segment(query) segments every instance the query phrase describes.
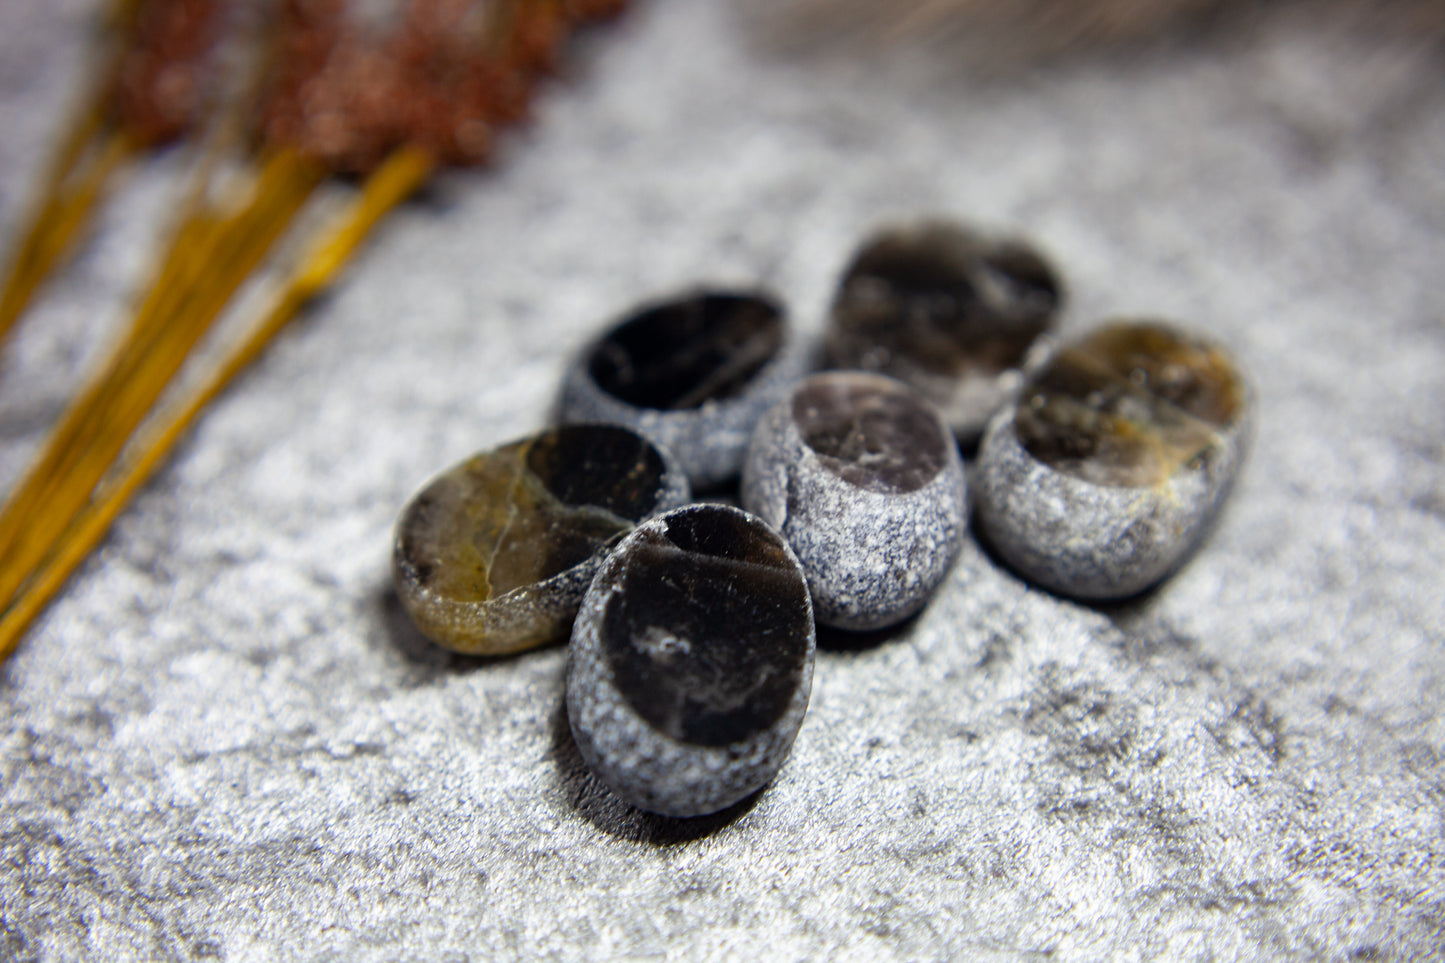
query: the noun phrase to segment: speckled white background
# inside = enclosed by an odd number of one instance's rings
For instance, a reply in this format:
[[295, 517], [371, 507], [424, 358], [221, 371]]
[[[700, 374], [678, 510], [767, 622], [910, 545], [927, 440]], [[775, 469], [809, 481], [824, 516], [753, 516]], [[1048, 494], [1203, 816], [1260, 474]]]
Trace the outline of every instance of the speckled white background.
[[[1430, 959], [1445, 943], [1445, 724], [1442, 710], [1445, 538], [1445, 94], [1440, 61], [1290, 30], [980, 83], [935, 63], [788, 60], [753, 47], [714, 0], [643, 0], [625, 21], [587, 39], [493, 171], [451, 174], [389, 222], [343, 282], [221, 400], [0, 674], [0, 959], [292, 960], [1141, 958]], [[804, 331], [816, 331], [837, 273], [863, 231], [889, 216], [940, 211], [1027, 234], [1050, 250], [1071, 285], [1067, 331], [1115, 313], [1162, 313], [1218, 332], [1254, 373], [1261, 403], [1255, 451], [1221, 525], [1193, 563], [1153, 597], [1106, 611], [1058, 601], [1002, 571], [970, 541], [942, 592], [905, 632], [820, 654], [810, 715], [778, 781], [742, 810], [688, 824], [647, 817], [617, 804], [582, 770], [562, 715], [562, 649], [488, 662], [446, 656], [414, 635], [387, 587], [388, 527], [407, 493], [436, 469], [542, 425], [570, 350], [630, 303], [703, 280], [767, 282], [791, 301]], [[15, 478], [131, 292], [170, 197], [173, 156], [138, 171], [81, 257], [49, 290], [0, 364], [0, 479]], [[0, 230], [12, 231], [70, 94], [89, 2], [0, 5]]]

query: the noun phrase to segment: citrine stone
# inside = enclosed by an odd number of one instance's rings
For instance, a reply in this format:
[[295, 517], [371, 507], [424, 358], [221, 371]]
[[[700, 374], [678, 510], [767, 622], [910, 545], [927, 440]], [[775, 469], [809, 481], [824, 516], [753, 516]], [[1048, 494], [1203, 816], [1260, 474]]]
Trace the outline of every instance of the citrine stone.
[[590, 578], [607, 549], [642, 519], [686, 502], [689, 492], [680, 471], [653, 444], [626, 428], [602, 425], [574, 425], [553, 429], [475, 456], [432, 479], [406, 504], [396, 525], [393, 568], [398, 593], [419, 630], [438, 643], [461, 652], [491, 654], [514, 652], [564, 637]]
[[750, 432], [762, 413], [803, 370], [803, 355], [790, 345], [784, 312], [778, 301], [761, 292], [700, 291], [640, 307], [587, 347], [571, 368], [563, 386], [559, 411], [561, 420], [610, 422], [630, 426], [675, 455], [695, 487], [711, 487], [737, 474]]
[[864, 244], [846, 270], [833, 304], [826, 339], [827, 362], [831, 367], [864, 369], [886, 374], [910, 384], [933, 402], [962, 441], [976, 440], [991, 414], [1009, 400], [1022, 381], [1021, 372], [1036, 342], [1054, 323], [1062, 300], [1062, 288], [1056, 274], [1042, 255], [1023, 242], [993, 239], [952, 223], [929, 222], [881, 230]]
[[782, 532], [804, 566], [818, 623], [846, 629], [876, 629], [902, 620], [920, 609], [941, 582], [961, 547], [966, 527], [965, 477], [955, 441], [934, 407], [916, 391], [895, 379], [863, 372], [836, 371], [812, 375], [764, 417], [755, 433], [743, 471], [742, 505]]
[[978, 464], [978, 515], [982, 531], [1006, 561], [1024, 576], [1058, 593], [1086, 599], [1114, 599], [1136, 594], [1165, 578], [1193, 553], [1229, 491], [1243, 457], [1250, 412], [1249, 392], [1240, 371], [1222, 348], [1207, 339], [1164, 324], [1145, 322], [1111, 324], [1059, 352], [1026, 386], [1015, 409], [994, 420], [984, 440]]
[[573, 630], [567, 680], [568, 715], [579, 750], [593, 772], [617, 794], [637, 807], [671, 816], [698, 815], [723, 809], [769, 782], [780, 767], [801, 724], [811, 685], [816, 636], [808, 592], [799, 564], [783, 540], [759, 520], [736, 508], [700, 503], [640, 524], [603, 563], [587, 594]]

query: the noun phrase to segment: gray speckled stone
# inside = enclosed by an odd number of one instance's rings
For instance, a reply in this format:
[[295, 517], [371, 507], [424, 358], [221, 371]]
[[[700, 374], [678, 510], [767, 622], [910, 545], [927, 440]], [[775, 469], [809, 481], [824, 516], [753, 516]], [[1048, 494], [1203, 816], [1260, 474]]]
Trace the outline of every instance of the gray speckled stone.
[[580, 354], [564, 378], [558, 411], [560, 421], [598, 421], [627, 425], [673, 453], [686, 472], [694, 488], [706, 489], [734, 479], [741, 467], [751, 433], [759, 418], [806, 370], [808, 356], [802, 345], [790, 336], [784, 307], [770, 296], [748, 292], [776, 306], [783, 325], [782, 347], [753, 375], [742, 391], [723, 398], [710, 397], [695, 406], [676, 408], [642, 407], [620, 399], [599, 386], [590, 369], [593, 356], [620, 328], [649, 312], [720, 293], [708, 291], [697, 291], [642, 306], [592, 342]]
[[[946, 575], [962, 543], [967, 517], [964, 471], [953, 438], [931, 404], [914, 390], [891, 378], [859, 372], [828, 372], [807, 378], [790, 397], [772, 408], [757, 427], [744, 469], [741, 504], [783, 533], [806, 571], [818, 622], [835, 627], [858, 630], [879, 628], [902, 620], [920, 610]], [[931, 478], [917, 487], [862, 484], [840, 472], [836, 460], [811, 446], [799, 426], [798, 402], [808, 393], [841, 395], [848, 391], [895, 397], [931, 421], [932, 437], [913, 440], [934, 447]]]
[[[696, 504], [648, 521], [629, 535], [605, 561], [587, 593], [574, 626], [567, 667], [566, 694], [569, 722], [577, 747], [590, 769], [616, 794], [640, 809], [676, 817], [703, 815], [731, 806], [770, 781], [782, 765], [801, 725], [810, 695], [816, 641], [811, 607], [801, 568], [786, 543], [757, 519], [734, 507]], [[697, 537], [697, 529], [717, 524], [745, 535], [742, 545], [732, 538]]]
[[978, 517], [983, 534], [1012, 568], [1050, 591], [1085, 600], [1110, 600], [1130, 597], [1154, 585], [1183, 564], [1198, 545], [1229, 492], [1247, 446], [1253, 404], [1246, 392], [1239, 415], [1229, 424], [1212, 428], [1209, 445], [1163, 480], [1144, 484], [1108, 484], [1086, 477], [1087, 464], [1068, 471], [1035, 456], [1021, 440], [1017, 429], [1018, 405], [998, 413], [989, 426], [981, 447], [975, 479]]

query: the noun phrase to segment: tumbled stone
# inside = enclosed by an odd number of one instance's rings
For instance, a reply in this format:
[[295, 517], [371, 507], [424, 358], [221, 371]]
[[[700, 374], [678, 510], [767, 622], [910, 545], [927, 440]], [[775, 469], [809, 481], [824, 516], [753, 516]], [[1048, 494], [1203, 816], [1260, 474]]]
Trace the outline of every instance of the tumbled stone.
[[927, 222], [879, 231], [857, 252], [841, 283], [834, 301], [826, 337], [827, 360], [830, 367], [863, 369], [890, 375], [916, 388], [939, 408], [950, 427], [963, 443], [976, 440], [991, 415], [1015, 395], [1038, 339], [1054, 324], [1063, 296], [1057, 275], [1042, 256], [1024, 243], [990, 239], [948, 222]]
[[795, 556], [780, 537], [755, 517], [733, 507], [699, 503], [647, 521], [624, 539], [602, 565], [586, 595], [573, 630], [567, 674], [567, 704], [571, 729], [582, 757], [599, 779], [624, 800], [642, 809], [671, 816], [699, 816], [725, 808], [767, 784], [779, 770], [800, 727], [810, 694], [816, 636], [807, 586]]
[[967, 519], [964, 474], [955, 441], [933, 406], [917, 392], [892, 378], [860, 372], [827, 372], [809, 377], [762, 419], [755, 433], [743, 472], [742, 505], [779, 530], [793, 547], [806, 574], [818, 623], [848, 629], [875, 629], [903, 620], [920, 609], [942, 581], [961, 547]]
[[556, 428], [472, 457], [429, 481], [405, 506], [395, 528], [393, 567], [397, 592], [417, 627], [433, 641], [459, 652], [504, 655], [565, 637], [572, 618], [606, 550], [643, 518], [684, 504], [690, 496], [685, 478], [668, 456], [630, 429], [605, 425], [575, 425]]
[[752, 429], [761, 415], [804, 370], [803, 353], [790, 344], [783, 309], [776, 301], [760, 293], [703, 291], [639, 309], [585, 349], [564, 380], [559, 411], [561, 421], [605, 421], [630, 426], [676, 456], [694, 487], [705, 488], [720, 484], [737, 475]]
[[1235, 365], [1220, 347], [1202, 338], [1156, 323], [1122, 323], [1108, 326], [1060, 352], [1025, 388], [1016, 407], [999, 415], [990, 426], [980, 453], [978, 510], [982, 529], [1002, 557], [1023, 575], [1056, 592], [1086, 599], [1114, 599], [1136, 594], [1163, 579], [1190, 555], [1225, 498], [1242, 459], [1248, 410], [1247, 388]]

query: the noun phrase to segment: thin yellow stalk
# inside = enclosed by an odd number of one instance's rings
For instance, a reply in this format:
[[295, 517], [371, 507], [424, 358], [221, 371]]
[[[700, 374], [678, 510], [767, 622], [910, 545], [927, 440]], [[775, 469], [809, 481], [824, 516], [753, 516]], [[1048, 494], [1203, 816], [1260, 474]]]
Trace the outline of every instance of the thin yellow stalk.
[[213, 244], [204, 247], [216, 264], [199, 263], [176, 278], [180, 283], [191, 282], [171, 300], [172, 311], [156, 339], [143, 354], [120, 352], [120, 359], [132, 362], [104, 375], [99, 389], [91, 394], [89, 408], [77, 412], [66, 448], [49, 450], [41, 471], [31, 476], [3, 517], [4, 553], [0, 568], [0, 600], [8, 601], [80, 511], [97, 484], [236, 289], [252, 273], [286, 227], [319, 178], [319, 169], [293, 155], [291, 162], [270, 167], [246, 205], [219, 223]]
[[[289, 164], [267, 163], [248, 204], [229, 217], [221, 217], [208, 210], [192, 211], [182, 222], [165, 263], [148, 296], [141, 303], [127, 334], [69, 407], [47, 441], [46, 448], [24, 480], [11, 492], [0, 520], [0, 605], [8, 598], [16, 577], [4, 578], [3, 571], [28, 567], [18, 556], [16, 544], [28, 533], [32, 542], [45, 526], [36, 523], [45, 512], [57, 485], [66, 483], [95, 439], [113, 421], [112, 414], [127, 385], [135, 384], [137, 366], [155, 365], [158, 340], [181, 331], [175, 319], [189, 291], [199, 283], [212, 262], [233, 269], [230, 256], [235, 252], [223, 246], [227, 232], [252, 209], [273, 205], [283, 193], [287, 204], [300, 202], [291, 192], [275, 190], [287, 180], [280, 176], [297, 164], [294, 153]], [[192, 204], [200, 205], [201, 191], [193, 191]], [[316, 179], [307, 177], [307, 191]]]
[[118, 132], [111, 134], [88, 160], [83, 170], [76, 174], [77, 182], [72, 188], [60, 183], [47, 191], [34, 218], [25, 232], [0, 294], [0, 342], [5, 339], [29, 303], [38, 287], [69, 251], [94, 210], [101, 193], [121, 163], [134, 156], [137, 148], [125, 134]]
[[0, 662], [13, 652], [27, 628], [104, 536], [136, 491], [146, 482], [204, 408], [263, 351], [265, 347], [309, 299], [329, 285], [382, 217], [421, 185], [434, 169], [433, 158], [423, 149], [407, 146], [396, 151], [369, 177], [360, 194], [291, 275], [269, 309], [247, 337], [209, 377], [166, 414], [163, 424], [145, 438], [140, 453], [123, 466], [118, 476], [85, 509], [48, 560], [0, 619]]
[[22, 482], [11, 489], [0, 517], [0, 557], [4, 557], [19, 528], [46, 494], [46, 486], [65, 473], [65, 460], [84, 450], [84, 438], [94, 431], [96, 413], [105, 410], [135, 364], [150, 351], [177, 293], [184, 290], [194, 277], [194, 263], [214, 247], [222, 221], [203, 202], [205, 175], [202, 171], [188, 192], [169, 249], [146, 293], [134, 309], [130, 326], [70, 403], [48, 436], [43, 450]]
[[115, 0], [94, 43], [90, 63], [102, 65], [92, 73], [88, 91], [47, 163], [35, 206], [13, 254], [0, 295], [0, 344], [4, 341], [41, 283], [65, 256], [88, 221], [117, 167], [140, 149], [126, 132], [111, 130], [107, 135], [106, 100], [126, 49], [134, 35], [140, 0]]
[[[298, 162], [293, 153], [286, 164], [270, 163], [263, 168], [246, 204], [238, 205], [241, 212], [225, 216], [201, 204], [201, 191], [193, 191], [159, 272], [135, 310], [130, 327], [87, 386], [70, 405], [64, 418], [52, 433], [50, 443], [55, 450], [51, 457], [72, 447], [77, 433], [89, 424], [83, 416], [108, 407], [116, 391], [130, 380], [134, 367], [149, 355], [158, 339], [165, 337], [185, 300], [219, 264], [227, 263], [232, 252], [222, 246], [247, 232], [236, 229], [236, 221], [279, 201], [283, 207], [293, 202], [289, 193], [277, 189], [297, 179], [293, 171]], [[313, 180], [308, 179], [304, 190], [309, 190]], [[42, 458], [40, 465], [55, 466]]]
[[308, 194], [321, 175], [320, 170], [291, 151], [278, 151], [264, 160], [245, 198], [225, 212], [205, 200], [214, 159], [202, 160], [202, 170], [184, 208], [186, 214], [181, 218], [160, 273], [137, 309], [131, 327], [111, 363], [113, 385], [126, 383], [129, 369], [149, 355], [155, 340], [167, 336], [168, 327], [190, 299], [213, 283], [210, 278], [231, 270], [236, 244], [245, 242], [255, 224], [276, 223], [274, 211], [291, 209]]
[[[183, 224], [172, 249], [172, 254], [159, 273], [149, 296], [140, 305], [129, 329], [72, 400], [48, 436], [44, 447], [25, 477], [11, 489], [0, 517], [0, 557], [4, 557], [22, 527], [44, 500], [55, 479], [64, 477], [72, 459], [85, 450], [86, 440], [95, 433], [97, 414], [107, 409], [120, 385], [139, 359], [154, 346], [159, 296], [177, 288], [184, 260], [206, 245], [218, 222], [212, 215], [195, 214]], [[177, 252], [184, 252], [185, 258], [177, 257]]]

